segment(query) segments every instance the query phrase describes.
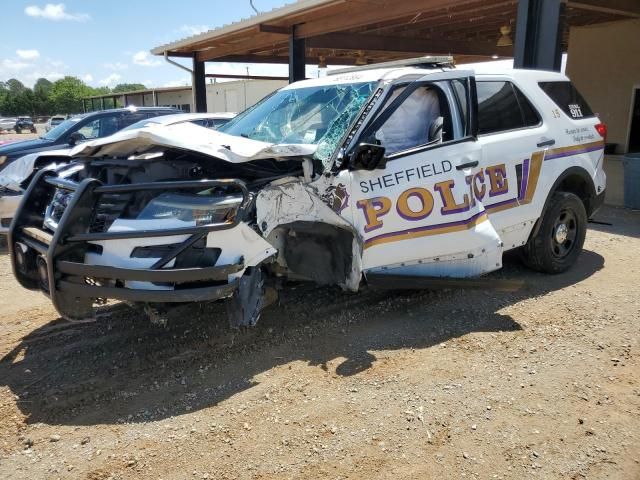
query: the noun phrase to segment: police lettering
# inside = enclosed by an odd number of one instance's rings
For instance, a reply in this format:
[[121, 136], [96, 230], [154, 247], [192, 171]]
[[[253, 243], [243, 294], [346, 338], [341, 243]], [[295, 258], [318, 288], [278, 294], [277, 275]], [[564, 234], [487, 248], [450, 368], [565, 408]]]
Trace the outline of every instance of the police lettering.
[[[488, 167], [472, 175], [466, 176], [464, 190], [456, 189], [455, 181], [451, 179], [435, 183], [433, 189], [438, 195], [441, 204], [440, 211], [441, 215], [451, 215], [467, 211], [478, 202], [483, 200], [488, 193], [490, 198], [508, 193], [509, 187], [505, 164], [500, 164]], [[422, 187], [413, 187], [402, 192], [395, 201], [396, 212], [402, 218], [411, 221], [423, 220], [432, 214], [435, 204], [434, 193]], [[366, 223], [364, 229], [367, 232], [382, 228], [384, 224], [383, 217], [392, 210], [393, 202], [390, 198], [379, 196], [374, 198], [359, 200], [356, 205], [362, 212]], [[397, 185], [398, 181], [395, 175], [401, 174], [405, 175], [414, 169], [402, 171], [392, 174], [384, 175], [375, 181], [380, 183], [380, 188], [389, 184]], [[372, 181], [360, 183], [365, 193], [373, 189]]]
[[451, 171], [453, 167], [449, 160], [444, 160], [438, 164], [434, 163], [421, 165], [413, 168], [397, 171], [398, 172], [383, 175], [372, 180], [362, 181], [360, 183], [361, 193], [372, 193], [377, 189], [389, 188], [400, 185], [405, 183], [409, 183], [413, 180], [420, 180]]

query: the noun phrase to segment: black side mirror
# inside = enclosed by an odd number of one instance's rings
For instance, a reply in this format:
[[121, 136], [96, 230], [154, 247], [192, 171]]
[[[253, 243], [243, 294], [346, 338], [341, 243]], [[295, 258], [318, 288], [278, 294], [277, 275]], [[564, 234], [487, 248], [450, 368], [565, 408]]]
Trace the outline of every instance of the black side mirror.
[[387, 160], [384, 155], [386, 149], [382, 146], [376, 144], [364, 143], [360, 143], [355, 149], [350, 156], [349, 168], [355, 170], [364, 170], [385, 169]]
[[73, 146], [85, 139], [84, 138], [84, 137], [81, 133], [77, 132], [73, 132], [69, 137], [68, 141], [69, 145]]

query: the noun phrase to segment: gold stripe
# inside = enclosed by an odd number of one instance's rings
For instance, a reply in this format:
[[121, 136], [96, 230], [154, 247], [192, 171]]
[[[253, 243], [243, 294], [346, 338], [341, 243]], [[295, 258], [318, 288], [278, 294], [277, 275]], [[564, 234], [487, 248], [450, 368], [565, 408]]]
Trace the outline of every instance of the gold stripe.
[[374, 239], [369, 242], [365, 241], [364, 249], [377, 245], [423, 237], [462, 231], [468, 230], [480, 224], [488, 219], [487, 214], [483, 213], [470, 222], [463, 224], [451, 226], [445, 226], [429, 230], [414, 232], [400, 232], [396, 235]]
[[485, 207], [488, 212], [491, 213], [495, 213], [510, 209], [519, 206], [517, 199], [514, 202], [508, 203], [502, 205], [494, 206], [490, 205]]
[[585, 149], [593, 147], [600, 146], [604, 147], [604, 143], [603, 139], [598, 141], [592, 142], [590, 143], [573, 145], [565, 147], [561, 147], [554, 149], [549, 150], [545, 153], [548, 155], [554, 155], [568, 152], [574, 150], [578, 150]]
[[536, 190], [543, 162], [544, 155], [544, 151], [539, 151], [532, 154], [530, 162], [529, 174], [526, 193], [524, 199], [520, 204], [526, 204], [531, 203]]

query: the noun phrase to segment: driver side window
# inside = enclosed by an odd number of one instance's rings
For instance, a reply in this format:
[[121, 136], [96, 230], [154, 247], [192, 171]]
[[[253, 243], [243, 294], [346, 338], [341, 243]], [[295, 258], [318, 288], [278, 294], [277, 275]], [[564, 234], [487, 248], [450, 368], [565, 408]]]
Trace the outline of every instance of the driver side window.
[[[424, 85], [413, 91], [384, 122], [376, 132], [375, 137], [386, 150], [386, 155], [391, 155], [398, 152], [418, 147], [442, 142], [445, 129], [445, 116], [449, 117], [446, 101], [438, 88], [432, 85]], [[402, 92], [407, 87], [402, 87], [395, 90], [385, 104], [390, 105]]]
[[100, 135], [100, 126], [101, 120], [97, 119], [90, 122], [85, 125], [76, 131], [81, 134], [83, 138], [87, 140], [92, 139], [98, 138]]

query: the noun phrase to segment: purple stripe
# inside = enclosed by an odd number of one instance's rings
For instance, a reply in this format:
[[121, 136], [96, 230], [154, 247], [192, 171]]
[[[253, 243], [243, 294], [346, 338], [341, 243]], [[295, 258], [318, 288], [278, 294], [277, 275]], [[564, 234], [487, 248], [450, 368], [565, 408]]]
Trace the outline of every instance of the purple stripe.
[[516, 203], [518, 200], [518, 198], [514, 198], [501, 202], [496, 203], [489, 205], [485, 205], [485, 209], [488, 210], [512, 203]]
[[523, 163], [523, 174], [521, 182], [520, 195], [519, 193], [518, 199], [520, 200], [524, 199], [525, 196], [528, 183], [529, 169], [529, 165], [530, 161], [529, 159], [525, 159]]
[[418, 227], [401, 231], [383, 234], [370, 238], [365, 241], [365, 245], [372, 242], [380, 239], [404, 235], [407, 234], [444, 228], [452, 227], [454, 226], [465, 225], [472, 222], [477, 218], [486, 213], [484, 210], [464, 220], [453, 222], [420, 227]]
[[605, 147], [602, 146], [595, 146], [591, 147], [588, 147], [555, 154], [545, 156], [545, 161], [570, 156], [576, 155], [582, 153], [586, 153], [601, 150]]

